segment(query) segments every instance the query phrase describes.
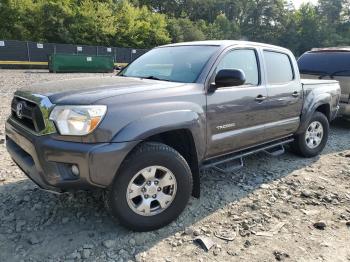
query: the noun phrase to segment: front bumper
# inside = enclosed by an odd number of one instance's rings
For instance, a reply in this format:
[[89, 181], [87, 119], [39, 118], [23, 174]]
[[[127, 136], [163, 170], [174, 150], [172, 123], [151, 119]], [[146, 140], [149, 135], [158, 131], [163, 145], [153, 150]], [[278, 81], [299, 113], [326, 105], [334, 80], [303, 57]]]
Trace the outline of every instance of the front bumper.
[[[119, 167], [126, 156], [138, 142], [137, 141], [121, 143], [96, 143], [92, 144], [61, 141], [53, 139], [52, 135], [36, 136], [28, 132], [10, 118], [9, 118], [5, 125], [6, 135], [6, 143], [7, 149], [14, 161], [23, 171], [27, 176], [43, 189], [59, 192], [78, 190], [99, 187], [105, 188], [111, 184], [116, 173]], [[78, 166], [80, 172], [79, 176], [74, 175], [70, 169], [73, 164]]]
[[350, 103], [340, 103], [340, 106], [339, 115], [346, 117], [350, 117]]

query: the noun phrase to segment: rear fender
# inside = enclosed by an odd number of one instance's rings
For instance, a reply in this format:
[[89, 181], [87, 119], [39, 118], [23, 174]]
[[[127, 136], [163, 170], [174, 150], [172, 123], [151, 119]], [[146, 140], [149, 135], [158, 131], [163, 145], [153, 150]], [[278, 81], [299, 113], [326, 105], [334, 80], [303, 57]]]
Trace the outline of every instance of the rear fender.
[[301, 120], [301, 124], [296, 134], [300, 134], [305, 132], [308, 126], [308, 124], [317, 108], [323, 105], [327, 105], [330, 107], [332, 103], [332, 98], [331, 94], [327, 93], [322, 93], [317, 95], [316, 96], [314, 92], [310, 92], [305, 98], [304, 102], [304, 106], [302, 111]]

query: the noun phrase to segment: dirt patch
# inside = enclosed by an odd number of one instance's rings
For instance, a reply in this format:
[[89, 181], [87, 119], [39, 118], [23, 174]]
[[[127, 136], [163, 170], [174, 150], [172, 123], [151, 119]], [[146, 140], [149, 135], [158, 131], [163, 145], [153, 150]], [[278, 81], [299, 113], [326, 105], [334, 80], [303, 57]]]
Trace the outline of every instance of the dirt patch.
[[[276, 158], [261, 154], [247, 158], [243, 169], [231, 174], [221, 174], [208, 169], [201, 175], [202, 195], [201, 199], [191, 199], [190, 203], [180, 218], [168, 226], [157, 231], [146, 233], [131, 232], [120, 226], [107, 215], [102, 204], [100, 192], [78, 192], [74, 194], [56, 195], [39, 190], [19, 169], [11, 160], [4, 146], [4, 122], [9, 112], [9, 106], [13, 91], [32, 82], [90, 76], [94, 74], [50, 74], [45, 71], [0, 70], [0, 125], [0, 152], [2, 160], [0, 166], [0, 261], [179, 261], [350, 261], [350, 123], [340, 120], [332, 124], [329, 143], [320, 157], [304, 159], [288, 153]], [[208, 251], [194, 239], [203, 238], [210, 243]]]

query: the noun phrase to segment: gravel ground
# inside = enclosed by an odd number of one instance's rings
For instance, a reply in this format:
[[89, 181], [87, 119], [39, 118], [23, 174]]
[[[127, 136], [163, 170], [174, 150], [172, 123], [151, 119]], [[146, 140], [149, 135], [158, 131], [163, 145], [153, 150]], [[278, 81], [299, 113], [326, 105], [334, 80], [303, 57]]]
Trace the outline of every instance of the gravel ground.
[[[150, 233], [137, 233], [126, 230], [108, 216], [101, 201], [101, 192], [80, 192], [73, 194], [54, 195], [41, 190], [25, 177], [11, 160], [4, 147], [4, 122], [9, 112], [9, 105], [13, 91], [22, 86], [39, 81], [91, 76], [93, 74], [50, 74], [45, 71], [0, 70], [0, 104], [1, 108], [0, 151], [2, 158], [0, 173], [0, 261], [226, 261], [350, 261], [350, 122], [339, 120], [332, 124], [329, 142], [322, 156], [310, 159], [304, 159], [288, 153], [278, 157], [272, 157], [262, 153], [246, 159], [244, 168], [231, 174], [221, 174], [208, 170], [202, 173], [202, 198], [192, 200], [180, 218], [165, 228]], [[208, 251], [194, 241], [197, 237], [206, 238], [213, 245]]]

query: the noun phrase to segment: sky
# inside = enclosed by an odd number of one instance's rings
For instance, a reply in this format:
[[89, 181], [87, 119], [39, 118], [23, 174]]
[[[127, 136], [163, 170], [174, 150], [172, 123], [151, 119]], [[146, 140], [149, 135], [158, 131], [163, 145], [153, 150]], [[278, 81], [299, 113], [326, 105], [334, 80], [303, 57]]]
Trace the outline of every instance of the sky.
[[305, 3], [309, 3], [307, 2], [314, 4], [318, 3], [317, 2], [317, 0], [291, 0], [297, 9], [298, 8], [299, 8], [301, 4]]

